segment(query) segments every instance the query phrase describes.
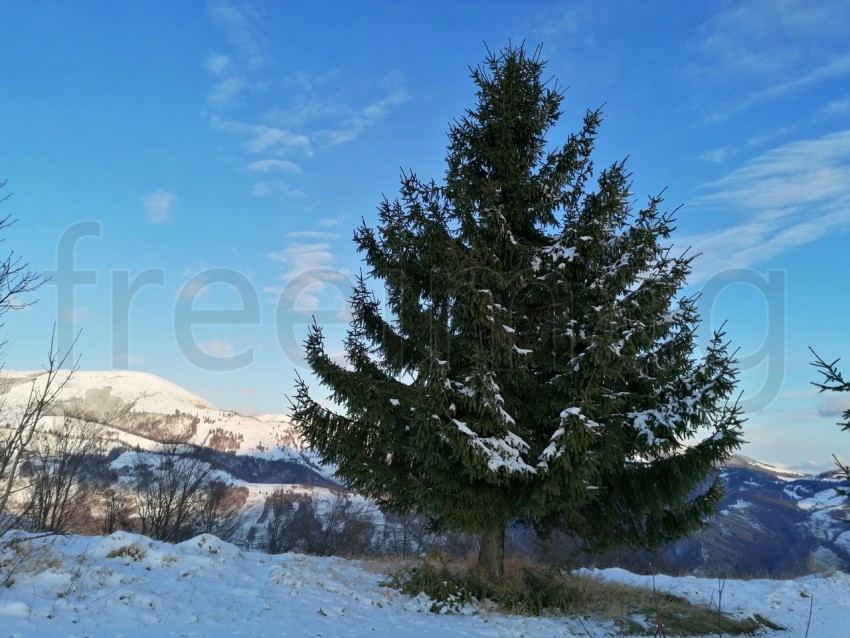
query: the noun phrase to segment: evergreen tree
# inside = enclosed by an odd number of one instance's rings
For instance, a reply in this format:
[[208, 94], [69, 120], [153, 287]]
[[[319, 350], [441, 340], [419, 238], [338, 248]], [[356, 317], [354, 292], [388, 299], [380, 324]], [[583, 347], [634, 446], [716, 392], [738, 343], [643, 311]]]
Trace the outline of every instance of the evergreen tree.
[[[699, 323], [693, 297], [681, 296], [692, 258], [670, 255], [671, 215], [659, 212], [660, 197], [634, 212], [624, 163], [617, 163], [599, 174], [593, 191], [591, 153], [602, 114], [588, 111], [582, 130], [551, 151], [544, 135], [558, 121], [563, 92], [543, 79], [544, 61], [511, 45], [471, 72], [478, 98], [476, 106], [452, 126], [444, 185], [403, 173], [399, 199], [380, 203], [378, 229], [362, 224], [354, 238], [369, 268], [368, 278], [361, 276], [351, 297], [352, 321], [344, 345], [348, 365], [338, 365], [325, 351], [321, 327], [314, 325], [306, 341], [307, 363], [341, 411], [322, 408], [299, 378], [292, 417], [326, 462], [337, 464], [339, 477], [392, 512], [428, 514], [437, 527], [483, 534], [478, 567], [493, 580], [502, 576], [506, 525], [518, 521], [545, 532], [558, 529], [577, 537], [592, 551], [623, 544], [655, 547], [698, 529], [722, 495], [713, 469], [741, 444], [741, 413], [735, 402], [735, 364], [721, 333], [715, 333], [702, 356], [697, 356], [695, 331]], [[367, 281], [384, 282], [388, 312], [383, 312]]]
[[[824, 377], [822, 383], [812, 383], [822, 392], [826, 391], [846, 393], [850, 393], [850, 381], [846, 381], [837, 367], [838, 359], [830, 363], [826, 362], [812, 350], [815, 360], [813, 364]], [[850, 485], [850, 465], [845, 464], [840, 461], [837, 456], [832, 455], [839, 472], [844, 478], [848, 485]], [[837, 423], [841, 427], [843, 431], [850, 431], [850, 408], [844, 411], [842, 416], [845, 421]], [[850, 496], [850, 490], [841, 490], [845, 496]]]

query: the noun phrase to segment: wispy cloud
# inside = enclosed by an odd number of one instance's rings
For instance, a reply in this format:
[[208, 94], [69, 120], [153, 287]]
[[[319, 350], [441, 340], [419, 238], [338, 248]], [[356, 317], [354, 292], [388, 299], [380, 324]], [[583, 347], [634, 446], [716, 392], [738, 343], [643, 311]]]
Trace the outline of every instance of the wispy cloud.
[[736, 149], [729, 146], [714, 149], [701, 154], [698, 158], [701, 160], [719, 164], [723, 164], [729, 159], [737, 153]]
[[243, 4], [239, 6], [221, 0], [208, 4], [208, 14], [213, 25], [221, 30], [239, 57], [250, 67], [259, 67], [265, 60], [265, 49], [258, 31], [255, 25], [257, 17], [250, 8]]
[[691, 66], [692, 75], [701, 85], [710, 86], [716, 98], [736, 96], [709, 115], [708, 122], [722, 122], [758, 104], [777, 99], [829, 80], [850, 74], [850, 3], [816, 3], [805, 0], [752, 0], [745, 3], [731, 3], [703, 23], [694, 36], [699, 61]]
[[211, 53], [204, 57], [204, 67], [212, 76], [220, 76], [226, 73], [231, 66], [231, 59], [226, 55], [218, 53]]
[[337, 128], [316, 130], [315, 136], [323, 144], [327, 146], [334, 146], [353, 141], [369, 128], [387, 116], [393, 107], [400, 105], [409, 100], [410, 96], [406, 88], [402, 87], [393, 90], [385, 96], [362, 107], [359, 111], [343, 120]]
[[693, 282], [702, 281], [725, 270], [749, 267], [780, 254], [793, 247], [812, 242], [828, 234], [850, 230], [850, 129], [816, 139], [793, 142], [767, 152], [746, 163], [722, 179], [702, 187], [706, 193], [693, 203], [693, 208], [734, 213], [740, 221], [721, 230], [680, 238], [681, 245], [690, 245], [703, 255], [695, 261]]
[[260, 197], [267, 197], [275, 194], [292, 198], [301, 198], [306, 197], [306, 193], [300, 190], [293, 188], [281, 180], [267, 180], [254, 183], [251, 187], [250, 191], [253, 196]]
[[843, 98], [829, 102], [822, 108], [822, 112], [828, 115], [850, 116], [850, 95]]
[[301, 275], [306, 272], [313, 271], [333, 270], [331, 266], [334, 260], [334, 256], [330, 244], [322, 242], [320, 243], [294, 243], [283, 249], [267, 255], [269, 259], [282, 265], [286, 268], [286, 272], [281, 276], [281, 280], [290, 280]]
[[250, 131], [251, 135], [244, 145], [245, 150], [252, 153], [260, 153], [268, 151], [286, 151], [292, 149], [301, 150], [309, 156], [313, 155], [309, 138], [305, 135], [293, 133], [283, 129], [261, 125], [249, 125], [246, 130]]
[[320, 74], [297, 73], [282, 81], [287, 90], [289, 105], [272, 108], [263, 115], [267, 121], [281, 127], [301, 132], [309, 137], [319, 147], [332, 147], [354, 141], [366, 131], [390, 115], [391, 111], [408, 101], [410, 97], [405, 76], [397, 71], [390, 71], [382, 76], [354, 81], [346, 79], [335, 72]]
[[257, 154], [261, 153], [282, 154], [294, 151], [299, 151], [309, 157], [313, 155], [312, 146], [308, 137], [302, 134], [297, 134], [285, 129], [259, 124], [249, 124], [237, 121], [226, 120], [214, 115], [210, 119], [210, 124], [214, 129], [239, 136], [242, 140], [242, 150], [248, 153]]
[[265, 291], [275, 295], [289, 308], [298, 312], [312, 312], [320, 307], [323, 296], [329, 292], [329, 285], [342, 290], [347, 294], [351, 286], [347, 275], [342, 269], [335, 267], [335, 256], [330, 244], [326, 242], [308, 242], [304, 243], [294, 242], [283, 249], [266, 255], [269, 259], [283, 267], [284, 271], [280, 276], [281, 286], [267, 287]]
[[208, 354], [219, 357], [228, 357], [233, 355], [235, 351], [233, 344], [229, 341], [224, 339], [210, 339], [199, 344], [200, 350]]
[[827, 80], [850, 75], [850, 53], [835, 58], [793, 79], [781, 82], [750, 94], [743, 99], [712, 114], [709, 120], [713, 122], [724, 122], [734, 115], [758, 104], [772, 100], [794, 92], [798, 90]]
[[553, 12], [546, 12], [546, 16], [541, 16], [539, 28], [543, 36], [547, 38], [568, 37], [576, 35], [580, 30], [583, 20], [582, 14], [584, 5], [572, 3], [568, 5], [561, 5]]
[[228, 77], [215, 84], [209, 94], [207, 99], [210, 104], [217, 106], [222, 106], [231, 102], [239, 92], [245, 88], [246, 84], [245, 80], [239, 77]]
[[250, 7], [244, 4], [237, 5], [221, 0], [217, 0], [208, 4], [208, 13], [211, 23], [226, 39], [230, 49], [229, 53], [214, 52], [206, 55], [203, 60], [204, 68], [215, 80], [207, 96], [207, 104], [211, 107], [218, 109], [230, 108], [236, 101], [237, 96], [250, 89], [249, 77], [264, 66], [266, 59], [265, 47], [257, 27], [258, 17]]
[[[264, 21], [247, 5], [215, 0], [209, 6], [208, 13], [211, 23], [227, 39], [223, 50], [209, 53], [202, 58], [202, 65], [212, 82], [207, 95], [205, 116], [213, 130], [233, 136], [238, 146], [238, 155], [262, 156], [246, 164], [249, 172], [262, 173], [276, 171], [300, 174], [301, 167], [280, 158], [297, 154], [312, 158], [316, 151], [352, 142], [390, 115], [392, 111], [410, 99], [405, 76], [401, 72], [391, 70], [381, 75], [351, 78], [331, 69], [321, 73], [298, 71], [281, 73], [272, 48], [263, 36]], [[256, 196], [267, 196], [279, 192], [292, 196], [302, 194], [298, 189], [272, 181], [261, 181], [251, 187]]]
[[301, 174], [301, 168], [296, 164], [290, 161], [270, 159], [253, 161], [245, 166], [247, 171], [258, 173], [265, 173], [275, 171]]
[[745, 3], [730, 3], [727, 9], [719, 11], [703, 24], [700, 33], [699, 47], [718, 68], [717, 74], [736, 73], [751, 76], [784, 76], [808, 66], [815, 60], [822, 59], [826, 51], [834, 51], [836, 46], [846, 48], [847, 37], [850, 33], [850, 7], [845, 3], [814, 3], [807, 0], [752, 0]]
[[818, 408], [818, 414], [823, 417], [832, 417], [841, 418], [846, 411], [850, 408], [850, 398], [845, 396], [837, 395], [823, 399]]
[[177, 200], [177, 196], [174, 192], [163, 190], [159, 190], [148, 195], [143, 198], [143, 203], [147, 213], [148, 219], [151, 223], [158, 224], [163, 224], [171, 221], [171, 214]]

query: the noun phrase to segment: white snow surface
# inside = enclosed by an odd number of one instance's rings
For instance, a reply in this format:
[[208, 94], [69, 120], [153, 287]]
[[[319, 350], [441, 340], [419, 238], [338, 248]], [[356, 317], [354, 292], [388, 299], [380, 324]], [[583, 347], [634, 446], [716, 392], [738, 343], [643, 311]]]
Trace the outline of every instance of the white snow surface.
[[[501, 614], [483, 605], [466, 605], [459, 614], [431, 614], [429, 600], [423, 595], [412, 598], [380, 585], [387, 571], [382, 564], [284, 554], [275, 556], [245, 551], [205, 534], [174, 546], [122, 531], [107, 537], [53, 537], [33, 541], [36, 551], [13, 575], [13, 583], [0, 591], [0, 618], [4, 636], [72, 636], [138, 638], [153, 636], [190, 636], [194, 637], [255, 636], [411, 637], [476, 636], [495, 638], [574, 635], [623, 636], [613, 625], [561, 617], [526, 617]], [[743, 617], [758, 613], [787, 628], [787, 632], [767, 632], [759, 635], [804, 636], [811, 601], [813, 601], [810, 635], [826, 638], [845, 638], [849, 604], [850, 575], [839, 572], [790, 580], [727, 580], [723, 585], [723, 610]], [[655, 587], [706, 604], [717, 596], [718, 581], [708, 578], [655, 576]], [[652, 587], [651, 577], [637, 576], [618, 568], [589, 572], [602, 579]]]

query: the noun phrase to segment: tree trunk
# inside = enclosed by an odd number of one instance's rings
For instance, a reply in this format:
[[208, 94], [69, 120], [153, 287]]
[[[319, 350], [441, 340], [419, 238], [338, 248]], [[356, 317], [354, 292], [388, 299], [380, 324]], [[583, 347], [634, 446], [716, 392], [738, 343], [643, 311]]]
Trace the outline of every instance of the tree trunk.
[[506, 528], [505, 524], [501, 522], [492, 522], [483, 533], [481, 546], [478, 559], [478, 568], [484, 577], [493, 583], [502, 581], [504, 573], [505, 540]]

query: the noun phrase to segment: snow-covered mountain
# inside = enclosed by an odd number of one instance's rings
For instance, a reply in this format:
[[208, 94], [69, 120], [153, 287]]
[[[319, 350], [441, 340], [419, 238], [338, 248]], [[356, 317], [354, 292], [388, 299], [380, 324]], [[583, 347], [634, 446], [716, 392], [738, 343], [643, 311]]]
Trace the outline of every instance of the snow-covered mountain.
[[[255, 519], [261, 515], [263, 501], [275, 488], [285, 484], [288, 490], [326, 500], [339, 486], [333, 479], [333, 468], [323, 467], [286, 415], [247, 416], [219, 409], [208, 401], [166, 380], [150, 374], [135, 372], [79, 372], [75, 373], [59, 396], [52, 419], [59, 419], [63, 413], [101, 423], [115, 445], [154, 451], [162, 442], [176, 440], [209, 448], [217, 468], [249, 491], [248, 505]], [[815, 476], [791, 472], [737, 455], [721, 471], [727, 494], [706, 530], [663, 549], [664, 556], [680, 569], [743, 574], [776, 575], [806, 571], [814, 567], [850, 569], [850, 527], [843, 521], [850, 516], [845, 505], [846, 499], [836, 491], [841, 482], [831, 473]], [[25, 403], [32, 383], [43, 382], [43, 373], [6, 373], [0, 388], [3, 415], [19, 411]]]
[[[112, 438], [132, 446], [150, 450], [161, 443], [176, 441], [204, 446], [221, 451], [264, 458], [290, 460], [318, 468], [298, 431], [285, 415], [245, 416], [232, 411], [221, 410], [208, 401], [171, 382], [149, 373], [123, 371], [119, 372], [100, 372], [76, 371], [64, 387], [51, 411], [55, 418], [68, 415], [103, 424]], [[26, 403], [32, 384], [44, 384], [46, 373], [18, 372], [5, 372], [0, 387], [0, 396], [3, 400], [2, 410], [4, 414], [19, 412]]]
[[667, 548], [664, 553], [671, 560], [689, 568], [721, 573], [776, 576], [833, 568], [850, 570], [850, 510], [847, 506], [847, 499], [838, 492], [842, 482], [833, 472], [814, 475], [794, 473], [737, 455], [720, 472], [726, 492], [717, 512], [706, 529]]
[[[137, 372], [99, 372], [77, 371], [64, 386], [45, 421], [47, 428], [70, 416], [77, 423], [87, 422], [100, 424], [111, 455], [123, 452], [110, 466], [124, 475], [139, 456], [147, 452], [156, 452], [167, 443], [193, 444], [204, 450], [203, 459], [232, 484], [247, 489], [244, 517], [247, 531], [262, 515], [265, 498], [280, 486], [293, 493], [311, 496], [316, 501], [327, 500], [340, 486], [332, 479], [333, 469], [322, 465], [317, 457], [305, 444], [296, 427], [283, 414], [252, 417], [225, 410], [173, 383], [152, 374]], [[23, 410], [34, 384], [43, 386], [46, 377], [44, 372], [5, 372], [0, 380], [0, 418], [12, 419]]]

